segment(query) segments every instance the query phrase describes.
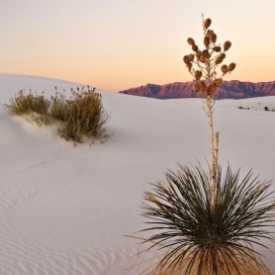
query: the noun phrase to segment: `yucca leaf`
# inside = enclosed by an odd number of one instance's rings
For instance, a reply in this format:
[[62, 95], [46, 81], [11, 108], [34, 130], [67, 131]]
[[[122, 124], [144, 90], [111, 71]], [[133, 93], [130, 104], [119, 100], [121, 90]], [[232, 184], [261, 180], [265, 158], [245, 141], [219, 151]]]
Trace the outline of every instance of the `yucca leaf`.
[[[267, 267], [259, 267], [263, 263], [258, 252], [254, 251], [253, 245], [258, 245], [268, 249], [262, 242], [263, 239], [274, 241], [267, 227], [274, 225], [274, 214], [275, 204], [271, 196], [274, 192], [269, 192], [270, 181], [260, 181], [257, 177], [252, 179], [252, 171], [248, 172], [243, 179], [239, 180], [240, 170], [233, 174], [229, 165], [223, 178], [220, 166], [217, 172], [217, 196], [214, 214], [210, 208], [210, 197], [209, 178], [207, 174], [200, 166], [192, 168], [180, 166], [177, 172], [168, 171], [166, 175], [166, 181], [153, 184], [153, 192], [145, 192], [145, 202], [143, 206], [143, 215], [149, 219], [148, 224], [151, 226], [143, 230], [155, 233], [144, 242], [153, 242], [150, 248], [169, 249], [169, 251], [157, 265], [157, 269], [166, 274], [170, 272], [177, 272], [174, 274], [191, 274], [204, 275], [206, 269], [213, 274], [219, 274], [219, 270], [223, 270], [224, 274], [242, 274], [242, 261], [250, 262], [253, 267], [258, 266], [259, 271], [262, 268], [269, 275]], [[228, 265], [232, 267], [224, 267]]]

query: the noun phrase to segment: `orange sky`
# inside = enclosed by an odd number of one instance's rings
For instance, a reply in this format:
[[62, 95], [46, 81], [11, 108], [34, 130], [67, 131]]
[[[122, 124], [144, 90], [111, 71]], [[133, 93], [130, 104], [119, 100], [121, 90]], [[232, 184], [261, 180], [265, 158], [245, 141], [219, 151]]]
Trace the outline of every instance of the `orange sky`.
[[233, 45], [228, 54], [227, 61], [237, 63], [236, 71], [224, 79], [226, 80], [235, 79], [254, 82], [269, 81], [275, 80], [275, 23], [274, 18], [275, 4], [274, 0], [252, 0], [243, 4], [238, 0], [225, 1], [211, 0], [206, 1], [160, 0], [142, 0], [138, 1], [122, 0], [80, 0], [76, 1], [72, 0], [45, 0], [41, 1], [31, 0], [26, 1], [8, 0], [0, 10], [1, 53], [0, 72], [43, 76], [78, 82], [85, 84], [112, 91], [117, 91], [150, 83], [163, 84], [179, 81], [187, 81], [192, 79], [188, 73], [182, 61], [182, 56], [191, 52], [185, 40], [190, 36], [199, 42], [202, 40], [201, 17], [202, 12], [213, 20], [213, 28], [218, 35], [218, 41], [222, 43], [226, 40], [230, 40]]

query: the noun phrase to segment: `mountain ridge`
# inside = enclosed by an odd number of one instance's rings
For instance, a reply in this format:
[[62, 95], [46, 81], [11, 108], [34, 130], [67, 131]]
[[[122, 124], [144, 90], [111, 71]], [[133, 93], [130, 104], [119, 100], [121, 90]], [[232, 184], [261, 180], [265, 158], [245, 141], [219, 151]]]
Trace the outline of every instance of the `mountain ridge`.
[[[268, 96], [275, 96], [275, 81], [260, 82], [256, 83], [245, 81], [232, 80], [230, 81], [223, 81], [222, 85], [218, 88], [216, 94], [215, 99], [240, 99], [257, 97]], [[138, 96], [148, 97], [160, 99], [192, 98], [198, 97], [193, 90], [193, 81], [189, 81], [187, 82], [176, 82], [162, 85], [154, 84], [146, 84], [146, 85], [121, 91], [119, 93]]]

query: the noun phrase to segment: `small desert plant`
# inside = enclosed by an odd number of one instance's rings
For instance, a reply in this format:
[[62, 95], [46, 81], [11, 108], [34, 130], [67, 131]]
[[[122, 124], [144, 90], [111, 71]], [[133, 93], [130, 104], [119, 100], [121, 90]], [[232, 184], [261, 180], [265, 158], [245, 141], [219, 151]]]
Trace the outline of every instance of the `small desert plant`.
[[52, 98], [52, 103], [50, 113], [52, 117], [62, 122], [59, 128], [59, 132], [61, 136], [68, 140], [72, 140], [78, 142], [82, 141], [83, 137], [92, 138], [102, 138], [104, 135], [104, 130], [103, 125], [105, 124], [109, 117], [104, 108], [101, 99], [101, 95], [95, 92], [95, 89], [91, 90], [89, 89], [86, 91], [77, 89], [78, 91], [71, 90], [72, 94], [71, 99], [65, 99], [65, 97], [61, 95], [57, 94]]
[[107, 138], [104, 127], [103, 127], [109, 118], [109, 113], [108, 115], [103, 106], [100, 94], [95, 92], [95, 89], [88, 89], [85, 91], [83, 87], [80, 91], [79, 87], [77, 91], [71, 90], [72, 95], [70, 99], [67, 99], [64, 95], [57, 92], [51, 98], [51, 100], [45, 99], [44, 94], [40, 95], [34, 94], [30, 91], [27, 95], [22, 90], [15, 97], [10, 99], [10, 104], [6, 104], [8, 111], [11, 115], [27, 115], [34, 122], [47, 124], [57, 122], [60, 136], [67, 140], [71, 140], [75, 142], [82, 142], [83, 138], [94, 139], [103, 139]]
[[250, 108], [248, 107], [239, 106], [238, 109], [245, 110], [250, 110]]
[[32, 120], [38, 123], [43, 123], [47, 124], [49, 122], [48, 111], [50, 105], [50, 101], [45, 98], [44, 94], [40, 95], [38, 95], [30, 90], [30, 91], [27, 95], [24, 90], [20, 90], [17, 95], [9, 100], [10, 103], [6, 105], [10, 114], [13, 115], [23, 115], [27, 116]]
[[25, 94], [25, 90], [20, 90], [18, 94], [18, 95], [13, 98], [10, 98], [10, 104], [6, 105], [7, 106], [10, 113], [10, 114], [15, 115], [22, 115], [27, 114], [33, 112], [43, 115], [47, 114], [50, 103], [49, 100], [46, 99], [42, 93], [42, 95], [38, 95], [30, 90], [29, 94]]
[[55, 119], [59, 121], [65, 121], [66, 119], [67, 113], [66, 108], [67, 110], [67, 100], [65, 95], [61, 93], [58, 92], [56, 88], [56, 92], [54, 96], [51, 96], [51, 101], [50, 110], [51, 116]]

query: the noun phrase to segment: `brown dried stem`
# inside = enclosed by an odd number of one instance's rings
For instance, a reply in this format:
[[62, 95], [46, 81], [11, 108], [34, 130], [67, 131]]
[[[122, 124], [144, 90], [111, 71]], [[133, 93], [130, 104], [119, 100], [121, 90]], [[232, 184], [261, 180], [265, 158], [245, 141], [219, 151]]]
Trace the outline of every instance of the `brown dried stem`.
[[[226, 41], [223, 45], [223, 47], [217, 44], [217, 36], [214, 31], [209, 29], [212, 22], [209, 18], [202, 22], [204, 36], [203, 41], [204, 49], [200, 50], [193, 38], [188, 38], [188, 44], [190, 44], [194, 53], [184, 56], [183, 60], [192, 76], [194, 76], [194, 90], [204, 99], [205, 109], [207, 115], [210, 135], [210, 170], [209, 174], [211, 195], [211, 212], [214, 214], [217, 189], [216, 182], [216, 176], [218, 165], [218, 147], [219, 133], [214, 131], [213, 114], [214, 112], [213, 107], [215, 102], [214, 95], [218, 87], [222, 84], [223, 78], [227, 73], [231, 73], [235, 68], [237, 64], [233, 63], [229, 65], [222, 64], [226, 56], [225, 52], [227, 52], [231, 46], [231, 41]], [[218, 77], [217, 67], [220, 67], [221, 71]]]

